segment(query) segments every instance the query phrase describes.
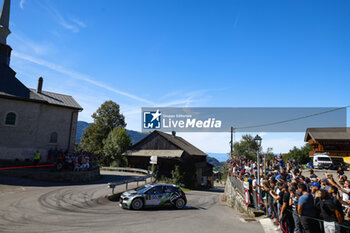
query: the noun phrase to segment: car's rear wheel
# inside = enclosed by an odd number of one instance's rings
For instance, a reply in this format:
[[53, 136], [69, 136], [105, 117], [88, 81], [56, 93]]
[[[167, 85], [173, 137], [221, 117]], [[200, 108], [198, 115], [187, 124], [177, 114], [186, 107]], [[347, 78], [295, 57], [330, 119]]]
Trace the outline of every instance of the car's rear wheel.
[[178, 209], [180, 209], [184, 208], [184, 207], [186, 203], [184, 199], [182, 198], [178, 198], [175, 203], [175, 207]]
[[142, 209], [144, 204], [143, 205], [143, 201], [139, 198], [135, 198], [137, 199], [133, 200], [131, 205], [132, 209], [137, 210], [138, 210]]

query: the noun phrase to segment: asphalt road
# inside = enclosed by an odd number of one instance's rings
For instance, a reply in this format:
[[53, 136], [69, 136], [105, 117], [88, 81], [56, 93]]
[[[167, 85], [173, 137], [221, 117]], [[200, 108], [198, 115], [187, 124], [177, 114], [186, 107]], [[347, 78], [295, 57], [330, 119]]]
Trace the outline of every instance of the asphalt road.
[[[209, 233], [216, 232], [252, 232], [256, 233], [264, 232], [259, 222], [242, 222], [238, 213], [223, 204], [220, 200], [221, 192], [187, 191], [188, 204], [184, 210], [164, 209], [133, 211], [121, 209], [116, 202], [110, 202], [104, 196], [109, 193], [106, 183], [113, 181], [132, 178], [133, 174], [116, 174], [107, 173], [101, 181], [83, 185], [64, 185], [33, 181], [24, 179], [0, 176], [0, 232], [125, 232], [129, 233], [136, 232], [160, 232], [164, 233], [183, 232]], [[125, 187], [119, 187], [120, 190]]]

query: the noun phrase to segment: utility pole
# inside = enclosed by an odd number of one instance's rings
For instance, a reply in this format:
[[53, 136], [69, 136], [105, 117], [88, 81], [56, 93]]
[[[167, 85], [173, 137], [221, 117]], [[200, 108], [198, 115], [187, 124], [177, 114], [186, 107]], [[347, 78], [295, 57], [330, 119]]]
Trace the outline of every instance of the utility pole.
[[230, 145], [231, 143], [230, 147], [231, 145], [230, 151], [230, 155], [232, 159], [233, 156], [233, 150], [234, 140], [233, 139], [234, 129], [231, 125], [231, 138]]

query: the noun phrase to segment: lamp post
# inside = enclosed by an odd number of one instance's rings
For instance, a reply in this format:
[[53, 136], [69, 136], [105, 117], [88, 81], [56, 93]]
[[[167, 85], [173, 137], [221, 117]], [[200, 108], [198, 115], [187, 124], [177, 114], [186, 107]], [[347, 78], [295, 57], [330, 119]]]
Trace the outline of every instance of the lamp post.
[[[259, 152], [261, 144], [262, 138], [258, 135], [256, 135], [254, 139], [254, 140], [258, 147], [257, 152], [257, 182], [260, 186], [261, 185], [260, 182], [260, 159]], [[260, 198], [260, 189], [258, 186], [258, 195]]]

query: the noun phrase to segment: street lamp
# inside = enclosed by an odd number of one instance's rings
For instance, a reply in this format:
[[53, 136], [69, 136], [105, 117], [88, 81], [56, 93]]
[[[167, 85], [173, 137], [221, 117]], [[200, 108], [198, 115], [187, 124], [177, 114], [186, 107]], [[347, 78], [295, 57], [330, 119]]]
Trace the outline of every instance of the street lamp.
[[254, 139], [254, 140], [258, 146], [259, 148], [261, 145], [262, 138], [258, 135], [256, 135]]
[[[256, 135], [254, 139], [254, 140], [258, 147], [257, 152], [257, 182], [260, 186], [261, 185], [260, 182], [260, 159], [259, 152], [261, 144], [262, 138], [258, 135]], [[258, 186], [258, 196], [260, 199], [260, 189]], [[258, 202], [259, 204], [259, 201]]]

